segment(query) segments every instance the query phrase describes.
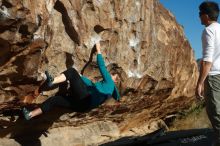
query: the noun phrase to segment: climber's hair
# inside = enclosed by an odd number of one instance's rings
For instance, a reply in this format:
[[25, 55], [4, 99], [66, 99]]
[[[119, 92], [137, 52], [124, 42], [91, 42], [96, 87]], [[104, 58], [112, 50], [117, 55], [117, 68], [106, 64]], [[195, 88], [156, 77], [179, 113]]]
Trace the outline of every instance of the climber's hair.
[[199, 7], [200, 12], [200, 16], [203, 14], [207, 14], [212, 21], [217, 21], [219, 14], [219, 7], [217, 3], [212, 1], [204, 1], [206, 2], [202, 2]]
[[119, 75], [118, 71], [113, 69], [109, 71], [111, 75], [117, 75], [115, 74]]

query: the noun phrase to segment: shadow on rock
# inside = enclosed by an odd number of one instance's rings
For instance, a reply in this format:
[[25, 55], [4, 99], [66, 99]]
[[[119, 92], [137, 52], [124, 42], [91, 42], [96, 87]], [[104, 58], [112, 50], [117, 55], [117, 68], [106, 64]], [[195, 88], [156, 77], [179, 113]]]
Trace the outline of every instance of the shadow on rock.
[[[23, 103], [19, 103], [18, 101], [15, 101], [11, 103], [5, 103], [5, 107], [1, 110], [0, 114], [0, 138], [8, 138], [13, 139], [23, 146], [29, 145], [36, 146], [40, 146], [41, 144], [40, 138], [41, 136], [48, 137], [49, 133], [49, 129], [53, 127], [53, 124], [57, 122], [62, 123], [62, 118], [60, 118], [62, 115], [67, 114], [75, 112], [74, 111], [70, 109], [58, 108], [54, 108], [50, 111], [47, 113], [41, 115], [28, 121], [24, 119], [24, 118], [22, 114], [22, 109], [24, 106], [28, 108], [29, 110], [33, 110], [35, 108], [39, 106], [34, 104], [28, 105], [24, 105]], [[65, 90], [64, 91], [66, 85], [65, 84], [60, 87], [60, 91], [58, 92], [59, 96], [63, 94]], [[64, 120], [68, 118], [67, 116]]]
[[[19, 116], [19, 118], [15, 121], [17, 122], [8, 122], [8, 127], [6, 128], [1, 129], [0, 137], [2, 138], [5, 137], [12, 139], [14, 139], [19, 143], [22, 145], [31, 145], [36, 146], [41, 145], [41, 143], [39, 139], [41, 136], [45, 136], [46, 137], [49, 135], [48, 130], [52, 127], [53, 123], [57, 121], [63, 114], [73, 112], [72, 110], [62, 109], [57, 108], [47, 113], [36, 118], [31, 119], [30, 121], [26, 121], [21, 114], [21, 109], [19, 113], [19, 111], [12, 111], [10, 112], [15, 114], [12, 116]], [[8, 116], [4, 113], [3, 114], [4, 116]]]

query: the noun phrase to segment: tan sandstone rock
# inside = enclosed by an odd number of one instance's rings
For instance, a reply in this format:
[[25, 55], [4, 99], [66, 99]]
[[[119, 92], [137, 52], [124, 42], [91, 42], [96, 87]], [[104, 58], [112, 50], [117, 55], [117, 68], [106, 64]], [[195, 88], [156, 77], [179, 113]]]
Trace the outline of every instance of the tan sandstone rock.
[[[0, 12], [0, 88], [1, 116], [7, 116], [8, 112], [11, 117], [11, 122], [0, 120], [3, 131], [1, 137], [9, 137], [17, 139], [17, 142], [22, 143], [20, 138], [25, 136], [25, 127], [32, 128], [31, 132], [38, 133], [30, 138], [30, 140], [38, 139], [45, 133], [41, 131], [50, 131], [49, 135], [46, 141], [50, 141], [57, 136], [71, 135], [71, 129], [92, 124], [96, 125], [100, 122], [108, 121], [118, 128], [118, 134], [114, 135], [114, 139], [121, 136], [143, 134], [152, 131], [151, 123], [165, 119], [168, 115], [176, 113], [184, 109], [189, 108], [194, 100], [194, 91], [198, 73], [193, 51], [185, 37], [183, 29], [176, 21], [174, 16], [160, 4], [158, 0], [37, 0], [0, 0], [1, 7]], [[45, 92], [44, 96], [39, 96], [36, 100], [33, 96], [34, 92], [42, 83], [42, 78], [41, 74], [47, 69], [54, 77], [70, 67], [74, 67], [80, 72], [89, 59], [91, 50], [97, 40], [101, 40], [102, 51], [107, 65], [109, 69], [116, 68], [121, 75], [121, 84], [119, 88], [122, 95], [121, 105], [117, 108], [110, 110], [103, 106], [90, 112], [80, 114], [76, 113], [65, 114], [67, 117], [59, 119], [62, 114], [58, 114], [54, 112], [33, 120], [31, 126], [20, 118], [18, 121], [12, 119], [18, 115], [20, 107], [26, 102], [34, 104], [43, 102], [49, 96], [54, 94], [57, 90]], [[84, 74], [95, 81], [100, 77], [97, 68], [95, 56], [93, 60], [85, 70]], [[106, 140], [106, 135], [105, 138], [96, 137], [97, 141], [92, 143], [99, 143]], [[84, 137], [78, 136], [80, 142], [87, 145], [88, 141], [84, 141]], [[61, 141], [56, 142], [52, 140], [51, 145], [60, 145]], [[88, 133], [87, 137], [93, 137], [94, 133]], [[43, 145], [48, 145], [43, 141], [41, 141]], [[107, 130], [106, 133], [112, 133]], [[107, 141], [112, 140], [109, 137]]]

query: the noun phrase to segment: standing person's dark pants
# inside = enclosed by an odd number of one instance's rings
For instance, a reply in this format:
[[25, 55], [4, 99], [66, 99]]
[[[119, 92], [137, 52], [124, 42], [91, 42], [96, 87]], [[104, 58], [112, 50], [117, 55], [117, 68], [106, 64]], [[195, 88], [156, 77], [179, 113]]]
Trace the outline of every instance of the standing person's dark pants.
[[55, 106], [69, 108], [73, 109], [75, 111], [84, 111], [90, 108], [90, 98], [89, 93], [86, 86], [78, 73], [74, 68], [70, 68], [63, 72], [66, 78], [70, 83], [69, 93], [68, 96], [55, 96], [51, 97], [41, 104], [40, 107], [43, 112], [47, 112], [48, 111], [53, 107]]
[[207, 76], [205, 83], [205, 91], [206, 103], [206, 107], [207, 113], [213, 127], [215, 136], [216, 144], [219, 146], [220, 146], [220, 75], [212, 75], [214, 76], [209, 75], [211, 76]]

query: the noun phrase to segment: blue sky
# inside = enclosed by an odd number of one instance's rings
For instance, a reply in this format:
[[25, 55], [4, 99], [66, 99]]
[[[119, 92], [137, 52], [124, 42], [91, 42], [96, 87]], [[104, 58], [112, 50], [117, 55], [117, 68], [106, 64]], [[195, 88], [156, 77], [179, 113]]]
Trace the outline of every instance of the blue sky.
[[[199, 5], [205, 0], [159, 0], [163, 5], [166, 9], [170, 10], [172, 14], [176, 17], [177, 22], [184, 27], [185, 36], [186, 36], [195, 52], [195, 58], [197, 59], [202, 57], [202, 53], [201, 36], [204, 27], [205, 26], [201, 25], [199, 17], [199, 8], [198, 10]], [[220, 7], [220, 0], [212, 0], [218, 3]]]

